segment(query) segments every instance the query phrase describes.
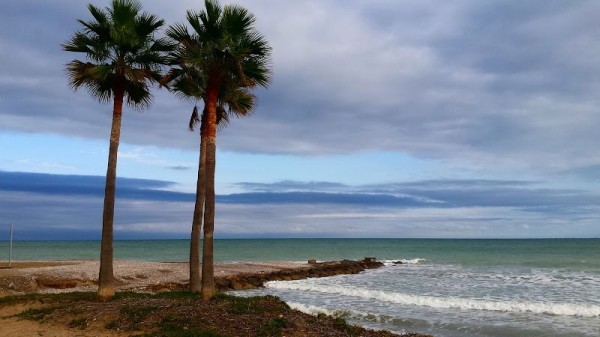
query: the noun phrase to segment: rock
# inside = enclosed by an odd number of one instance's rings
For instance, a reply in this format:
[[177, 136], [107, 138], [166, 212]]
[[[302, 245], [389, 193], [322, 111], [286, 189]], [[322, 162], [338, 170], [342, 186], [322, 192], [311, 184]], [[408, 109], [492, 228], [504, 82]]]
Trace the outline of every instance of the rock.
[[314, 265], [318, 263], [317, 262], [316, 259], [310, 259], [309, 261], [308, 259], [308, 264]]
[[16, 290], [16, 288], [17, 288], [15, 284], [11, 282], [8, 286], [8, 288], [12, 290]]
[[244, 289], [244, 285], [243, 283], [238, 281], [239, 280], [235, 280], [231, 282], [231, 288], [235, 290], [240, 290]]
[[404, 263], [401, 261], [394, 261], [393, 264], [396, 265], [400, 265]]
[[324, 277], [345, 274], [356, 274], [368, 269], [383, 267], [383, 263], [379, 262], [373, 257], [368, 257], [361, 261], [356, 261], [346, 260], [334, 262], [325, 262], [317, 263], [314, 259], [308, 262], [315, 261], [315, 263], [310, 265], [306, 268], [295, 269], [295, 268], [279, 270], [271, 272], [254, 274], [251, 273], [225, 277], [214, 280], [219, 291], [250, 289], [264, 286], [264, 283], [268, 281], [287, 281], [318, 277]]

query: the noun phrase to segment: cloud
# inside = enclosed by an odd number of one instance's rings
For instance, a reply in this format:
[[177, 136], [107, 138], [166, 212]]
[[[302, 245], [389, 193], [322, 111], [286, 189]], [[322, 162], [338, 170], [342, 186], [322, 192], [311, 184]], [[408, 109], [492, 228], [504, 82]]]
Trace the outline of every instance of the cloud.
[[[541, 182], [489, 180], [438, 180], [394, 184], [353, 186], [329, 182], [316, 182], [304, 183], [288, 181], [270, 184], [243, 183], [250, 191], [241, 193], [217, 196], [216, 237], [502, 237], [596, 237], [600, 235], [599, 216], [599, 195], [581, 190], [560, 190], [540, 187]], [[0, 216], [4, 221], [18, 225], [20, 239], [45, 239], [98, 238], [101, 223], [104, 177], [61, 175], [0, 171]], [[188, 238], [194, 204], [194, 194], [170, 191], [175, 185], [165, 181], [123, 178], [118, 181], [115, 217], [116, 238]]]
[[188, 170], [192, 168], [191, 166], [179, 165], [174, 165], [176, 166], [172, 166], [166, 167], [169, 169], [179, 171], [183, 171]]
[[[418, 181], [403, 181], [407, 174], [368, 178], [376, 184], [342, 184], [332, 181], [299, 182], [290, 180], [271, 183], [243, 182], [235, 185], [240, 193], [218, 196], [218, 235], [247, 236], [370, 236], [477, 237], [599, 236], [596, 178], [599, 174], [597, 94], [600, 90], [600, 50], [595, 29], [600, 3], [591, 1], [551, 2], [541, 0], [489, 2], [462, 0], [442, 3], [431, 0], [400, 2], [392, 0], [276, 1], [250, 1], [243, 4], [257, 15], [257, 24], [273, 47], [274, 82], [267, 90], [257, 89], [259, 105], [251, 118], [235, 120], [218, 134], [219, 153], [232, 152], [292, 155], [296, 158], [330, 158], [333, 154], [384, 153], [438, 163], [438, 174], [422, 173]], [[67, 84], [63, 65], [77, 56], [62, 51], [60, 46], [80, 27], [75, 19], [90, 17], [85, 3], [72, 0], [58, 0], [48, 3], [9, 1], [1, 2], [0, 48], [8, 51], [0, 64], [0, 133], [39, 133], [107, 140], [109, 135], [111, 104], [100, 105], [84, 91], [74, 93]], [[31, 237], [96, 235], [104, 185], [104, 177], [36, 175], [0, 171], [0, 217], [29, 225]], [[142, 113], [125, 109], [121, 141], [129, 147], [119, 156], [137, 165], [149, 164], [169, 169], [170, 174], [197, 167], [183, 160], [166, 160], [155, 148], [193, 150], [196, 159], [199, 133], [186, 131], [193, 102], [179, 100], [165, 90], [156, 90], [152, 107]], [[175, 183], [169, 181], [119, 178], [117, 197], [119, 236], [186, 235], [195, 195], [178, 191]], [[153, 0], [144, 1], [144, 8], [165, 18], [168, 23], [182, 22], [186, 9], [199, 9], [201, 2], [188, 0], [173, 3]], [[74, 171], [60, 160], [28, 159], [41, 170]], [[105, 1], [93, 1], [98, 6], [106, 6]]]
[[[257, 25], [273, 46], [274, 80], [269, 90], [258, 90], [259, 106], [251, 118], [236, 120], [221, 132], [218, 145], [223, 151], [307, 155], [342, 154], [370, 151], [405, 152], [417, 157], [438, 158], [455, 162], [458, 166], [556, 171], [598, 164], [596, 126], [600, 124], [595, 95], [600, 90], [600, 51], [594, 35], [599, 4], [595, 2], [504, 1], [497, 3], [462, 1], [442, 4], [434, 1], [403, 2], [391, 1], [251, 1], [244, 3], [258, 18]], [[67, 86], [63, 70], [65, 62], [77, 56], [60, 51], [60, 46], [78, 27], [76, 18], [90, 18], [84, 3], [64, 0], [47, 3], [2, 2], [4, 18], [0, 24], [0, 47], [11, 52], [6, 54], [0, 67], [0, 124], [5, 131], [42, 132], [105, 139], [109, 129], [111, 106], [98, 104], [85, 92], [73, 93]], [[125, 110], [122, 141], [126, 143], [183, 149], [197, 149], [197, 134], [185, 131], [192, 103], [180, 101], [164, 90], [156, 92], [153, 107], [142, 113]], [[182, 21], [186, 9], [198, 9], [198, 2], [186, 1], [168, 5], [160, 1], [145, 1], [144, 9], [161, 15], [170, 23]], [[101, 7], [105, 2], [92, 1]]]
[[[0, 191], [23, 192], [45, 195], [58, 195], [72, 197], [82, 196], [83, 197], [102, 197], [104, 194], [105, 182], [105, 177], [97, 176], [69, 175], [17, 172], [10, 172], [0, 171]], [[155, 200], [168, 201], [193, 201], [193, 194], [169, 191], [168, 188], [175, 185], [170, 182], [156, 180], [125, 178], [117, 178], [117, 197], [127, 199]]]
[[241, 183], [237, 185], [252, 192], [227, 196], [242, 203], [247, 196], [250, 202], [261, 203], [266, 201], [279, 202], [299, 201], [303, 199], [325, 202], [327, 198], [349, 204], [353, 201], [365, 205], [386, 205], [418, 207], [515, 207], [539, 210], [545, 207], [548, 212], [595, 205], [600, 203], [600, 195], [586, 190], [546, 188], [542, 182], [535, 181], [469, 179], [439, 179], [408, 182], [364, 185], [353, 186], [327, 182], [301, 182], [287, 181], [272, 183]]

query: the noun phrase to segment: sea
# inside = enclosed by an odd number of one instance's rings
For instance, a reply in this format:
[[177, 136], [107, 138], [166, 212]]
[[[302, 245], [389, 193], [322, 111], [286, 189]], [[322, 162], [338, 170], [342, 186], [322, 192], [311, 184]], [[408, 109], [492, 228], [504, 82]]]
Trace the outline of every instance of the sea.
[[[275, 261], [305, 262], [310, 259], [326, 261], [375, 257], [386, 266], [358, 274], [290, 281], [268, 282], [265, 288], [235, 292], [239, 296], [276, 295], [293, 308], [313, 314], [323, 313], [341, 317], [354, 324], [401, 333], [418, 332], [440, 337], [576, 337], [600, 337], [600, 239], [473, 240], [437, 239], [244, 239], [244, 240], [215, 240], [215, 259], [220, 262]], [[99, 255], [99, 241], [16, 241], [13, 248], [12, 260], [34, 260], [97, 259]], [[187, 261], [189, 240], [153, 240], [149, 241], [115, 241], [115, 258], [154, 261]], [[0, 264], [8, 258], [8, 244], [0, 241]]]

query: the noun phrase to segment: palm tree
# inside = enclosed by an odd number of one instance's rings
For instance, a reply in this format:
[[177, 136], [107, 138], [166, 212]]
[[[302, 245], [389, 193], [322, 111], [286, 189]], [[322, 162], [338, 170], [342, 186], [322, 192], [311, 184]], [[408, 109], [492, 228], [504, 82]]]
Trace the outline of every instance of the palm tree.
[[77, 32], [62, 46], [65, 51], [83, 53], [87, 61], [74, 60], [68, 63], [66, 67], [69, 83], [73, 89], [86, 88], [99, 102], [113, 102], [113, 111], [104, 201], [98, 295], [105, 300], [114, 296], [113, 275], [113, 228], [117, 157], [120, 136], [122, 109], [125, 98], [128, 105], [140, 109], [150, 106], [152, 96], [148, 86], [161, 78], [161, 68], [167, 61], [166, 55], [174, 46], [166, 39], [155, 38], [155, 33], [164, 25], [164, 21], [153, 15], [141, 11], [141, 3], [136, 0], [112, 0], [111, 5], [103, 10], [89, 3], [88, 8], [93, 17], [90, 21], [78, 20], [84, 28]]
[[[215, 293], [214, 279], [213, 242], [215, 203], [214, 185], [216, 154], [216, 135], [220, 97], [223, 91], [233, 92], [232, 88], [236, 87], [247, 93], [249, 89], [259, 86], [267, 87], [270, 79], [270, 48], [266, 40], [254, 27], [255, 17], [244, 8], [236, 5], [227, 5], [223, 7], [215, 0], [205, 0], [205, 10], [199, 12], [187, 11], [187, 21], [193, 30], [192, 35], [184, 24], [176, 24], [167, 29], [167, 36], [180, 43], [179, 62], [185, 68], [195, 69], [201, 76], [201, 96], [205, 104], [201, 128], [202, 148], [206, 149], [205, 168], [202, 164], [200, 170], [205, 170], [204, 182], [198, 182], [198, 187], [205, 193], [197, 193], [194, 221], [201, 218], [203, 209], [204, 234], [202, 266], [202, 282], [201, 295], [203, 299], [211, 298]], [[203, 177], [199, 173], [199, 180]]]
[[[199, 245], [200, 241], [200, 232], [203, 219], [204, 201], [204, 185], [206, 177], [205, 169], [206, 165], [206, 143], [201, 135], [198, 176], [196, 190], [196, 200], [193, 218], [190, 244], [189, 283], [189, 292], [199, 293], [201, 289]], [[185, 48], [180, 48], [174, 52], [171, 58], [173, 67], [161, 82], [182, 99], [193, 100], [199, 100], [204, 98], [204, 91], [205, 77], [196, 69], [187, 67], [181, 60], [185, 57]], [[220, 129], [228, 124], [231, 116], [240, 117], [249, 115], [256, 105], [256, 97], [240, 83], [228, 80], [227, 85], [223, 85], [220, 92], [217, 110], [217, 125]], [[204, 122], [206, 115], [206, 105], [203, 111], [201, 120], [199, 115], [197, 105], [193, 109], [188, 128], [193, 131], [197, 124], [201, 123], [201, 134], [205, 136], [207, 123]]]

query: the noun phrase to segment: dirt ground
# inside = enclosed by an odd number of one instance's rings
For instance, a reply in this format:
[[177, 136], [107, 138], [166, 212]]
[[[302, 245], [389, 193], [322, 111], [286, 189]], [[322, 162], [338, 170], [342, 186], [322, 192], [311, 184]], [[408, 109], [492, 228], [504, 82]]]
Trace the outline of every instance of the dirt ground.
[[14, 316], [28, 309], [38, 309], [44, 307], [43, 303], [35, 302], [29, 302], [6, 306], [0, 306], [0, 336], [23, 337], [32, 337], [36, 336], [51, 337], [120, 337], [129, 336], [130, 333], [108, 330], [103, 328], [99, 329], [90, 328], [85, 331], [78, 331], [70, 328], [63, 324], [58, 324], [50, 322], [44, 322], [29, 320]]
[[[71, 261], [34, 261], [12, 262], [9, 269], [6, 262], [0, 264], [0, 297], [33, 293], [51, 293], [81, 291], [95, 291], [97, 286], [97, 276], [99, 265], [98, 261], [73, 260]], [[79, 331], [69, 328], [63, 324], [54, 324], [50, 322], [41, 322], [23, 319], [13, 316], [28, 309], [42, 308], [45, 304], [37, 302], [30, 302], [11, 306], [0, 306], [0, 336], [22, 337], [41, 336], [49, 337], [84, 336], [111, 337], [130, 336], [132, 332], [128, 333], [104, 329], [104, 322], [89, 325], [85, 331]], [[142, 289], [153, 285], [175, 283], [185, 283], [188, 279], [188, 263], [174, 262], [118, 261], [114, 263], [115, 282], [117, 291]], [[268, 272], [286, 268], [302, 268], [306, 265], [286, 262], [263, 262], [259, 263], [229, 263], [215, 264], [215, 276], [226, 276], [243, 273], [255, 273]]]

